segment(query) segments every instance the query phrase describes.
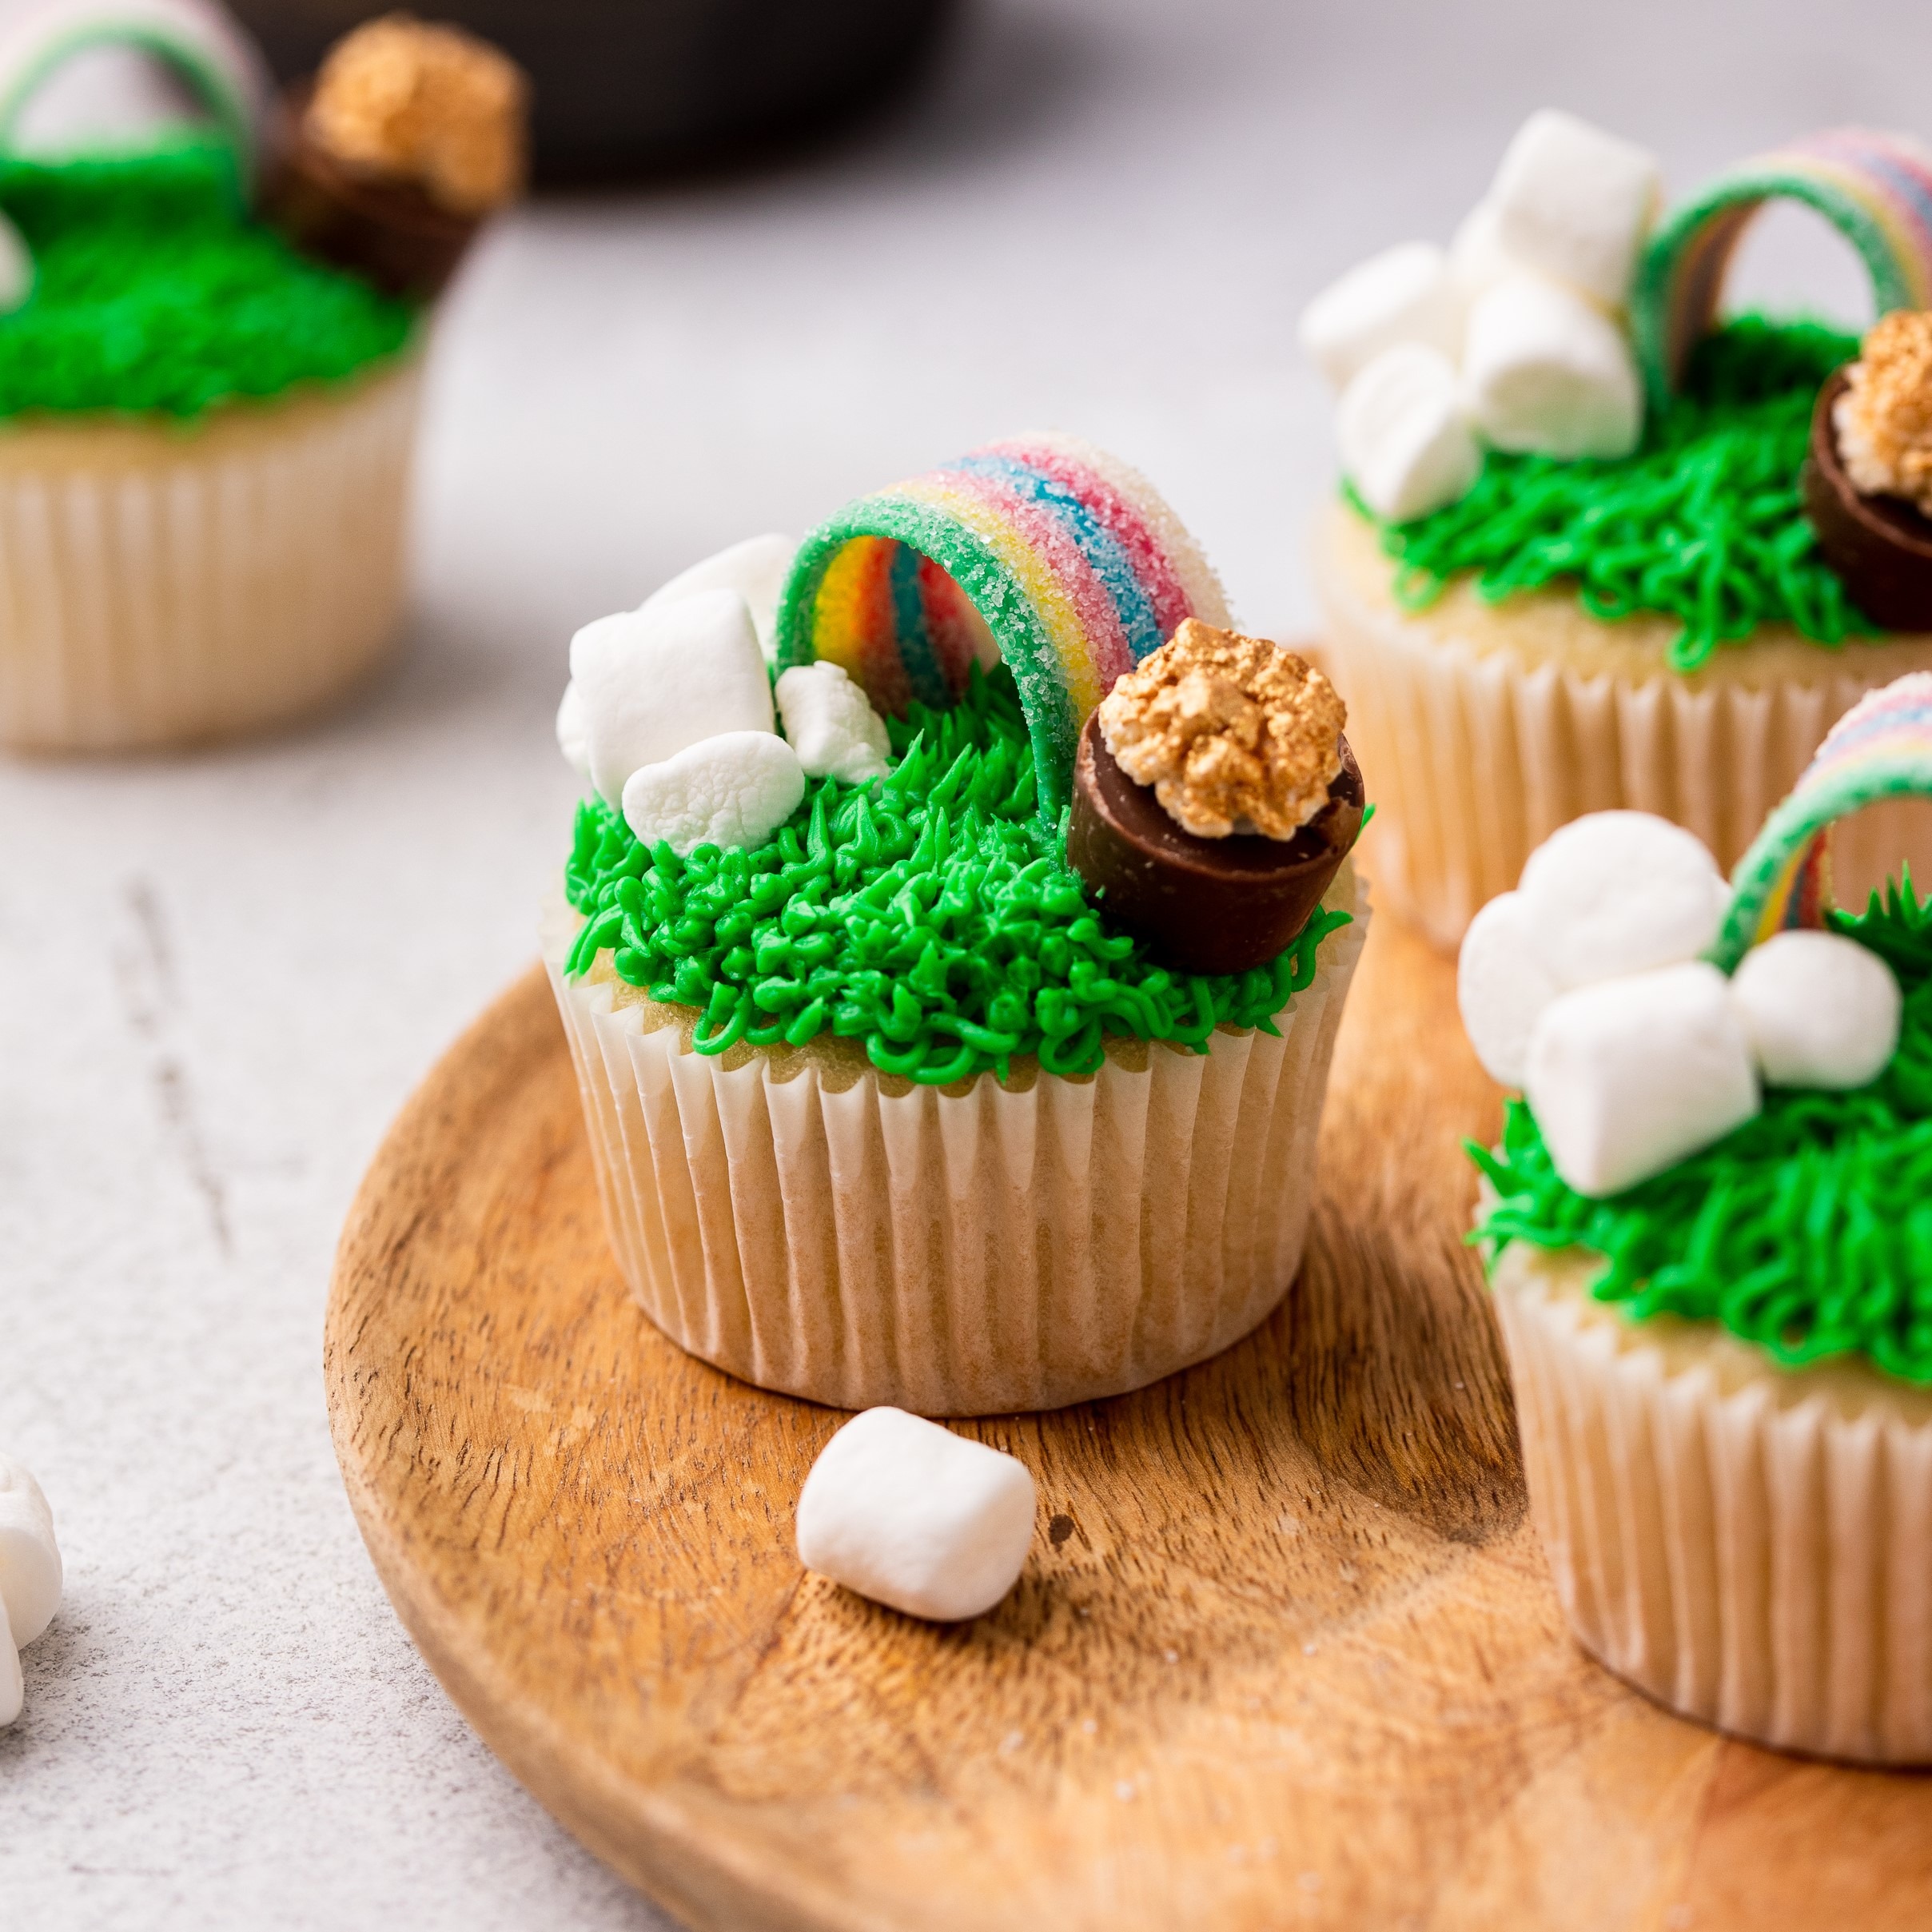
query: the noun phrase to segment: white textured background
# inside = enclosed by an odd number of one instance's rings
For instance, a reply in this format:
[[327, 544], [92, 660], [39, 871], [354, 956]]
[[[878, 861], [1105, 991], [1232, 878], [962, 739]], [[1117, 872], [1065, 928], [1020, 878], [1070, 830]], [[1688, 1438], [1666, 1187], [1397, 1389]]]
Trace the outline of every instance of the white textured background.
[[[532, 954], [534, 906], [565, 848], [573, 786], [549, 739], [569, 631], [723, 543], [769, 527], [800, 530], [844, 500], [995, 434], [1045, 423], [1093, 436], [1147, 468], [1194, 525], [1252, 625], [1287, 635], [1311, 617], [1297, 534], [1330, 477], [1326, 403], [1291, 349], [1301, 301], [1372, 246], [1450, 231], [1529, 109], [1561, 103], [1658, 149], [1675, 186], [1805, 126], [1852, 118], [1932, 133], [1932, 15], [1921, 1], [1627, 0], [1617, 7], [1360, 0], [986, 0], [927, 95], [859, 141], [777, 175], [655, 196], [547, 203], [506, 224], [476, 259], [442, 321], [420, 484], [414, 615], [399, 667], [341, 715], [277, 742], [173, 762], [0, 767], [0, 1440], [40, 1473], [60, 1521], [70, 1583], [60, 1619], [26, 1659], [27, 1715], [0, 1740], [0, 1927], [659, 1927], [663, 1922], [557, 1830], [471, 1736], [405, 1640], [368, 1565], [338, 1484], [323, 1415], [319, 1329], [335, 1231], [388, 1119], [445, 1042]], [[1757, 285], [1856, 306], [1846, 264], [1794, 217], [1758, 251]]]

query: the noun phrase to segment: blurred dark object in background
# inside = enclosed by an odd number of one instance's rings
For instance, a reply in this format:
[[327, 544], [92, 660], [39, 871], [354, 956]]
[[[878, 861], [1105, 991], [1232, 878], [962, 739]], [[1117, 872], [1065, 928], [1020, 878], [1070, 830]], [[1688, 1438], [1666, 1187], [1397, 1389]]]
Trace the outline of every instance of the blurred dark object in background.
[[[394, 0], [424, 18], [453, 21], [496, 43], [523, 66], [532, 82], [535, 177], [540, 184], [623, 177], [747, 161], [829, 132], [864, 111], [916, 73], [958, 9], [959, 0]], [[281, 81], [312, 74], [329, 46], [351, 26], [395, 8], [362, 0], [229, 0], [232, 10], [260, 40]]]

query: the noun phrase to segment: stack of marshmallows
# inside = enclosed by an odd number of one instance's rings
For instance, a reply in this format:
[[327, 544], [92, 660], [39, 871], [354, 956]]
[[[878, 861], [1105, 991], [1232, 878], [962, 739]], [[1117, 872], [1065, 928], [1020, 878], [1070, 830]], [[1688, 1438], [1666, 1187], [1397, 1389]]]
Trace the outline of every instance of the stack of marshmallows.
[[1342, 468], [1366, 508], [1384, 520], [1406, 521], [1460, 500], [1480, 472], [1482, 444], [1564, 459], [1626, 456], [1636, 447], [1643, 425], [1643, 388], [1628, 336], [1627, 311], [1633, 271], [1659, 204], [1660, 171], [1647, 152], [1556, 110], [1532, 114], [1509, 145], [1489, 193], [1462, 224], [1448, 249], [1422, 241], [1398, 245], [1363, 263], [1310, 302], [1300, 322], [1301, 345], [1340, 393], [1337, 429]]
[[1724, 1137], [1761, 1110], [1761, 1086], [1848, 1090], [1874, 1080], [1890, 1060], [1898, 1038], [1902, 996], [1892, 970], [1871, 950], [1843, 936], [1814, 930], [1782, 930], [1751, 950], [1730, 978], [1702, 957], [1716, 940], [1731, 891], [1707, 849], [1690, 832], [1647, 813], [1608, 811], [1563, 827], [1529, 857], [1517, 890], [1489, 902], [1472, 922], [1460, 955], [1458, 994], [1465, 1027], [1485, 1068], [1500, 1083], [1524, 1091], [1559, 1175], [1577, 1193], [1599, 1199], [1624, 1191]]
[[600, 619], [576, 632], [570, 647], [571, 677], [556, 719], [559, 745], [586, 782], [623, 816], [647, 846], [664, 842], [681, 858], [701, 845], [755, 846], [770, 838], [802, 803], [807, 779], [831, 775], [854, 783], [885, 775], [890, 745], [884, 722], [842, 668], [822, 661], [783, 673], [774, 683], [770, 674], [779, 596], [797, 545], [786, 536], [767, 535], [737, 544], [675, 577], [635, 610]]

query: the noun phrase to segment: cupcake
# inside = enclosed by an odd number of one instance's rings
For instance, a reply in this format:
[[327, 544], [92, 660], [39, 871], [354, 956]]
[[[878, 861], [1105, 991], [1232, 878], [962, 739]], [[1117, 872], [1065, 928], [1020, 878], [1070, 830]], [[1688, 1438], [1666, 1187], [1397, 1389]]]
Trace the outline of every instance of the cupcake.
[[1279, 647], [1232, 631], [1217, 581], [1171, 512], [1137, 475], [1072, 440], [1037, 436], [996, 445], [848, 507], [804, 540], [753, 539], [576, 635], [558, 735], [589, 787], [544, 950], [578, 1071], [614, 1251], [650, 1319], [688, 1350], [757, 1384], [835, 1404], [959, 1415], [1038, 1409], [1124, 1392], [1219, 1351], [1264, 1319], [1294, 1278], [1306, 1233], [1328, 1061], [1367, 915], [1348, 859], [1364, 807], [1340, 702], [1320, 673]]
[[[121, 5], [42, 7], [0, 42], [0, 143], [41, 78], [81, 49], [120, 40], [169, 62], [205, 104], [207, 125], [162, 130], [141, 145], [38, 158], [0, 157], [0, 745], [38, 751], [110, 751], [185, 743], [277, 724], [329, 699], [372, 667], [396, 631], [404, 587], [404, 520], [420, 395], [424, 301], [452, 265], [447, 233], [423, 241], [424, 274], [392, 273], [419, 244], [406, 219], [392, 225], [387, 253], [335, 247], [342, 229], [277, 231], [257, 189], [284, 180], [257, 56], [220, 11], [184, 0], [127, 0]], [[312, 96], [304, 153], [371, 121], [369, 63], [351, 58], [366, 28], [338, 48]], [[361, 197], [386, 165], [405, 205], [441, 149], [424, 129], [418, 115], [412, 139], [372, 153], [366, 139], [340, 165]], [[469, 138], [510, 154], [493, 186], [513, 186], [520, 139], [514, 104], [484, 115], [444, 89], [432, 101]], [[436, 59], [444, 31], [388, 24], [380, 65], [397, 90], [397, 37], [426, 36]], [[480, 194], [480, 169], [456, 170]]]
[[[1642, 809], [1687, 827], [1727, 866], [1735, 862], [1836, 719], [1869, 691], [1932, 663], [1932, 616], [1862, 604], [1862, 584], [1814, 525], [1802, 475], [1820, 388], [1859, 351], [1855, 340], [1814, 323], [1716, 317], [1727, 264], [1751, 215], [1768, 199], [1796, 199], [1832, 221], [1861, 252], [1880, 314], [1932, 304], [1932, 161], [1905, 140], [1851, 130], [1814, 136], [1730, 171], [1658, 223], [1659, 171], [1643, 151], [1564, 114], [1541, 113], [1518, 133], [1488, 194], [1446, 249], [1412, 243], [1365, 263], [1309, 306], [1302, 339], [1340, 393], [1336, 426], [1346, 489], [1320, 520], [1314, 556], [1330, 671], [1352, 708], [1351, 736], [1378, 777], [1376, 878], [1382, 899], [1441, 946], [1454, 947], [1477, 908], [1512, 883], [1532, 850], [1563, 823], [1593, 810]], [[1863, 891], [1905, 850], [1932, 862], [1932, 819], [1880, 812], [1845, 831], [1838, 871]]]
[[1826, 831], [1877, 800], [1932, 792], [1932, 675], [1916, 674], [1865, 699], [1835, 726], [1726, 886], [1692, 835], [1651, 815], [1615, 811], [1576, 820], [1532, 854], [1519, 888], [1485, 906], [1465, 939], [1459, 974], [1464, 1022], [1491, 1073], [1513, 1088], [1500, 1145], [1476, 1155], [1484, 1180], [1478, 1221], [1512, 1367], [1532, 1510], [1568, 1620], [1582, 1645], [1614, 1671], [1675, 1710], [1759, 1743], [1876, 1765], [1932, 1763], [1932, 911], [1903, 874], [1855, 916], [1833, 906]]

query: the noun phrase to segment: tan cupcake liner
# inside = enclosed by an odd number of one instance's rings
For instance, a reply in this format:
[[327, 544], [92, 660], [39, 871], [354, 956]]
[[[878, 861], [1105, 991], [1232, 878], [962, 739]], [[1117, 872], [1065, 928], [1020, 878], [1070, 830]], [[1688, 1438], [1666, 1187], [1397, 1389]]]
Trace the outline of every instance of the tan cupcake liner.
[[1217, 1352], [1256, 1326], [1278, 1303], [1299, 1267], [1313, 1201], [1319, 1124], [1333, 1044], [1368, 914], [1345, 866], [1328, 899], [1356, 917], [1322, 942], [1317, 978], [1276, 1020], [1281, 1036], [1224, 1030], [1205, 1056], [1165, 1046], [1109, 1042], [1108, 1064], [1091, 1078], [1059, 1078], [1018, 1068], [1006, 1087], [989, 1076], [942, 1092], [880, 1076], [847, 1042], [789, 1053], [739, 1048], [719, 1059], [690, 1050], [688, 1017], [604, 977], [563, 974], [575, 920], [549, 921], [544, 951], [576, 1066], [611, 1241], [627, 1280], [652, 1321], [687, 1349], [752, 1383], [847, 1408], [888, 1403], [933, 1416], [1044, 1409], [1126, 1392]]
[[1565, 1611], [1579, 1642], [1611, 1670], [1682, 1713], [1763, 1744], [1835, 1759], [1893, 1765], [1932, 1763], [1932, 1397], [1852, 1364], [1789, 1372], [1715, 1325], [1627, 1319], [1587, 1292], [1600, 1261], [1579, 1251], [1542, 1256], [1517, 1245], [1507, 1251], [1495, 1275], [1496, 1295], [1511, 1360], [1533, 1513]]
[[[1664, 664], [1675, 623], [1642, 616], [1614, 626], [1589, 619], [1571, 597], [1543, 593], [1486, 607], [1460, 586], [1420, 615], [1400, 611], [1388, 591], [1393, 567], [1361, 520], [1337, 508], [1321, 524], [1315, 564], [1326, 627], [1322, 659], [1348, 706], [1348, 731], [1378, 814], [1371, 835], [1378, 901], [1445, 950], [1455, 947], [1480, 905], [1516, 885], [1529, 853], [1560, 826], [1587, 812], [1622, 807], [1659, 813], [1694, 831], [1728, 871], [1797, 779], [1829, 727], [1866, 693], [1910, 671], [1932, 669], [1932, 638], [1895, 639], [1827, 651], [1787, 633], [1720, 651], [1707, 668], [1686, 677]], [[1907, 858], [1918, 880], [1932, 879], [1932, 811], [1908, 803], [1875, 808], [1834, 833], [1838, 899], [1854, 905]]]
[[157, 747], [226, 735], [291, 719], [334, 695], [370, 669], [394, 634], [402, 604], [409, 472], [422, 384], [413, 358], [343, 389], [305, 393], [269, 404], [231, 404], [194, 425], [97, 420], [0, 425], [0, 745], [68, 752]]

